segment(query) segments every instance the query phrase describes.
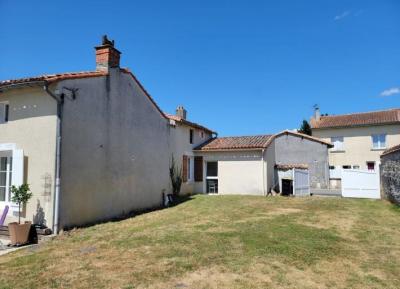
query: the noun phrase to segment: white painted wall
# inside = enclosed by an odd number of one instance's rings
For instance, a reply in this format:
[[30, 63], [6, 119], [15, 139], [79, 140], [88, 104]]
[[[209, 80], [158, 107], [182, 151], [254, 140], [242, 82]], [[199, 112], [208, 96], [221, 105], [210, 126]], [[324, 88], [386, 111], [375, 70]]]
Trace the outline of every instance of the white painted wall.
[[[268, 186], [267, 182], [266, 169], [263, 173], [263, 162], [261, 150], [256, 151], [207, 152], [197, 153], [197, 155], [203, 155], [204, 167], [206, 167], [206, 161], [218, 161], [218, 180], [219, 194], [235, 194], [258, 195], [264, 195], [264, 185]], [[205, 190], [205, 183], [203, 186], [203, 190]], [[204, 172], [204, 178], [207, 176]]]
[[385, 149], [373, 149], [372, 136], [374, 134], [386, 134], [386, 145], [388, 148], [400, 143], [400, 125], [396, 125], [381, 125], [357, 127], [339, 128], [313, 129], [312, 132], [313, 136], [320, 138], [327, 141], [331, 141], [331, 137], [343, 137], [343, 150], [339, 151], [332, 149], [329, 150], [329, 162], [330, 166], [341, 167], [345, 165], [355, 166], [359, 166], [360, 169], [367, 169], [367, 162], [372, 161], [376, 163], [375, 167], [377, 167], [380, 162], [380, 156]]

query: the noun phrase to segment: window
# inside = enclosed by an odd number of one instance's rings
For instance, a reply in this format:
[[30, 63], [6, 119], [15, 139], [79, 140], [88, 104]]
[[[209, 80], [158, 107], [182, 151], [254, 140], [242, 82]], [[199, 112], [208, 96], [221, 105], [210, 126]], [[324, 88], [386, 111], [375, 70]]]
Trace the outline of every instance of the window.
[[372, 162], [367, 162], [367, 169], [370, 171], [374, 171], [375, 169], [375, 162], [374, 162], [370, 161]]
[[189, 138], [190, 144], [193, 144], [193, 136], [194, 132], [193, 129], [190, 129], [190, 134]]
[[8, 121], [9, 115], [9, 104], [5, 103], [0, 103], [0, 124], [9, 122]]
[[345, 169], [351, 169], [351, 165], [343, 165], [342, 168]]
[[332, 144], [334, 145], [333, 150], [334, 151], [342, 151], [344, 150], [343, 145], [343, 137], [332, 137], [331, 140]]
[[335, 168], [335, 166], [329, 166], [330, 171], [331, 170], [334, 170]]
[[11, 194], [10, 190], [12, 177], [12, 157], [6, 156], [0, 156], [0, 202], [10, 202], [11, 200]]
[[207, 165], [206, 170], [207, 168], [206, 175], [206, 189], [207, 193], [218, 193], [218, 162], [207, 162]]
[[374, 134], [376, 135], [372, 135], [373, 150], [374, 149], [385, 149], [386, 147], [386, 135], [384, 134]]
[[204, 132], [202, 131], [200, 131], [200, 136], [203, 140], [204, 136]]
[[217, 177], [218, 175], [218, 163], [216, 162], [207, 162], [207, 177]]
[[353, 165], [353, 169], [360, 169], [360, 166], [358, 165]]

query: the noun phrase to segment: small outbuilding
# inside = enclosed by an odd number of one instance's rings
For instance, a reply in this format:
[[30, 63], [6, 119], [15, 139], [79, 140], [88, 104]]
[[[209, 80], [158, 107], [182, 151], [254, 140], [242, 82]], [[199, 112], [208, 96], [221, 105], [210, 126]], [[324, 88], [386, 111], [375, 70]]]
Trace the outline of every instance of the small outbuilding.
[[[329, 184], [328, 148], [332, 148], [332, 144], [314, 137], [291, 131], [285, 131], [272, 135], [267, 135], [214, 138], [199, 146], [194, 149], [196, 159], [195, 172], [201, 170], [203, 182], [203, 193], [266, 195], [273, 191], [296, 195], [309, 195], [311, 188], [326, 188]], [[295, 186], [295, 178], [299, 178], [297, 184], [302, 186]], [[290, 178], [293, 179], [290, 185]]]
[[385, 150], [381, 156], [381, 185], [384, 197], [396, 204], [400, 205], [400, 144]]

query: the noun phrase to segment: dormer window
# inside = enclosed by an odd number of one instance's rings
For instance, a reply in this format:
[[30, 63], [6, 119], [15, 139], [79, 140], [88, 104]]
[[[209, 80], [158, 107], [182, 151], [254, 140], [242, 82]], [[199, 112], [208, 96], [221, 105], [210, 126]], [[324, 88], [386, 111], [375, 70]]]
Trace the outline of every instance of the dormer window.
[[8, 122], [9, 114], [9, 104], [7, 103], [0, 103], [0, 124], [6, 123]]

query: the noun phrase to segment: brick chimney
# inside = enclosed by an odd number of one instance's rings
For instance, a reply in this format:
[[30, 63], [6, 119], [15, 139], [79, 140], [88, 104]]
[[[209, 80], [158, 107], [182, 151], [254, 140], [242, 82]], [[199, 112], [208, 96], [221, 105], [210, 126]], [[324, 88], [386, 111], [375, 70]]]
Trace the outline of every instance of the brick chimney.
[[187, 113], [186, 109], [182, 106], [178, 106], [176, 110], [176, 116], [177, 116], [185, 120], [186, 120]]
[[120, 66], [120, 56], [121, 52], [117, 50], [114, 46], [114, 40], [110, 41], [105, 34], [102, 38], [102, 45], [98, 46], [95, 47], [96, 53], [96, 70], [99, 71], [107, 71], [111, 68], [116, 68]]

